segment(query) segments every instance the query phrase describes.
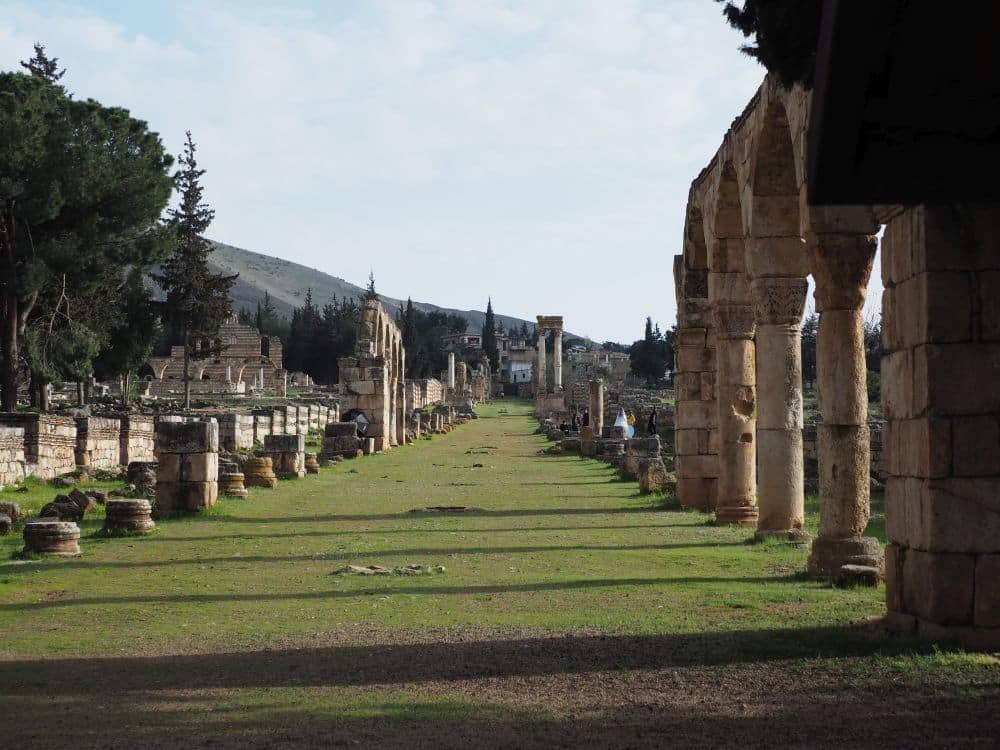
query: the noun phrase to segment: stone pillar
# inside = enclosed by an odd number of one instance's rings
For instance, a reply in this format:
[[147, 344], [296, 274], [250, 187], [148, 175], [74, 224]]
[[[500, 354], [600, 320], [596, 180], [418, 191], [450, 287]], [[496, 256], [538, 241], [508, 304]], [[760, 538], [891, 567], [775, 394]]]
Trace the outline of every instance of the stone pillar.
[[718, 414], [716, 394], [716, 373], [717, 365], [716, 344], [710, 306], [707, 299], [708, 270], [684, 268], [682, 256], [676, 256], [674, 269], [678, 311], [678, 326], [674, 341], [676, 413], [675, 424], [675, 456], [678, 500], [682, 506], [712, 512], [716, 506], [718, 475]]
[[716, 520], [718, 524], [756, 525], [758, 513], [756, 505], [756, 388], [754, 330], [753, 314], [750, 305], [720, 304], [713, 311], [717, 337], [718, 379], [719, 475]]
[[563, 333], [561, 329], [556, 329], [553, 334], [554, 343], [553, 360], [553, 391], [558, 392], [563, 391], [562, 370], [562, 353]]
[[886, 474], [886, 595], [890, 625], [902, 630], [914, 630], [933, 638], [956, 638], [967, 648], [1000, 651], [1000, 263], [1000, 202], [919, 205], [887, 216], [882, 252], [882, 274], [884, 283], [882, 336], [886, 354], [882, 361], [883, 463]]
[[536, 396], [543, 396], [548, 393], [546, 363], [546, 343], [544, 330], [537, 330], [538, 341], [537, 345], [538, 359], [537, 363], [538, 367], [537, 381], [537, 392]]
[[868, 405], [862, 310], [877, 243], [874, 235], [809, 233], [807, 237], [816, 285], [816, 306], [820, 316], [817, 340], [817, 392], [822, 421], [817, 428], [817, 438], [820, 490], [820, 526], [808, 563], [809, 573], [821, 577], [833, 577], [843, 564], [853, 564], [882, 567], [883, 556], [880, 543], [875, 538], [862, 536], [870, 518], [870, 452], [868, 420]]
[[260, 374], [260, 387], [262, 390], [265, 386], [265, 371], [263, 367], [262, 368], [261, 366], [259, 376]]
[[232, 366], [227, 364], [226, 369], [226, 377], [227, 383], [231, 383], [232, 381]]
[[751, 285], [756, 332], [756, 362], [758, 389], [757, 438], [759, 511], [758, 538], [802, 529], [804, 519], [804, 479], [802, 431], [801, 320], [808, 287], [806, 278], [756, 278]]
[[162, 417], [156, 424], [157, 479], [156, 488], [156, 514], [161, 517], [199, 511], [213, 506], [218, 498], [218, 467], [219, 431], [217, 422], [171, 422]]
[[448, 388], [454, 390], [455, 386], [455, 381], [456, 375], [455, 370], [456, 366], [455, 359], [455, 353], [452, 351], [448, 351]]
[[602, 380], [591, 380], [588, 385], [589, 391], [589, 406], [588, 404], [590, 426], [596, 437], [600, 437], [603, 431], [604, 417], [604, 384]]

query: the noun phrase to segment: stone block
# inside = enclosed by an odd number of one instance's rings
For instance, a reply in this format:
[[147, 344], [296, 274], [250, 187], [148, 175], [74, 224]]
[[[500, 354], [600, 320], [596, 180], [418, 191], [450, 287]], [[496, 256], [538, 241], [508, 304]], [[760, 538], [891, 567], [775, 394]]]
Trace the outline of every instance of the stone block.
[[705, 434], [702, 431], [689, 429], [675, 430], [675, 451], [678, 456], [683, 455], [697, 455], [703, 452], [699, 450], [699, 435]]
[[975, 575], [975, 557], [971, 555], [927, 552], [908, 548], [905, 552], [903, 564], [903, 599], [905, 611], [930, 622], [947, 625], [971, 625], [973, 620], [973, 606]]
[[683, 507], [697, 509], [707, 513], [715, 510], [717, 499], [717, 479], [713, 477], [687, 477], [677, 476], [677, 499]]
[[690, 327], [677, 330], [674, 344], [675, 348], [686, 347], [691, 347], [704, 348], [706, 345], [706, 336], [707, 332], [706, 328], [699, 328]]
[[914, 399], [913, 380], [913, 351], [907, 350], [889, 353], [881, 359], [882, 405], [882, 414], [887, 420], [900, 419], [907, 419], [917, 416], [917, 412], [913, 408]]
[[285, 452], [299, 453], [305, 450], [304, 435], [295, 434], [297, 435], [272, 435], [267, 437], [264, 444], [265, 449], [268, 453]]
[[974, 623], [977, 627], [1000, 628], [1000, 554], [980, 555], [976, 560], [975, 577], [974, 612]]
[[697, 372], [678, 372], [675, 376], [674, 386], [676, 399], [677, 401], [702, 400], [702, 374]]
[[955, 476], [977, 476], [1000, 475], [1000, 422], [995, 414], [986, 416], [960, 417], [953, 420], [951, 426], [953, 472]]
[[216, 482], [218, 478], [218, 453], [189, 453], [180, 455], [181, 459], [181, 482]]
[[951, 474], [952, 432], [950, 419], [917, 418], [908, 420], [894, 420], [885, 424], [883, 434], [883, 447], [885, 451], [885, 471], [889, 476], [930, 477], [945, 477]]
[[719, 476], [719, 457], [714, 455], [677, 455], [676, 460], [677, 474], [679, 479], [690, 478], [715, 478]]
[[985, 341], [1000, 341], [1000, 271], [981, 271], [978, 276], [980, 316], [980, 336]]
[[975, 415], [1000, 412], [1000, 344], [981, 344], [965, 343], [961, 344], [917, 346], [914, 350], [913, 386], [914, 390], [914, 410], [918, 413], [929, 411], [943, 415]]
[[181, 422], [177, 423], [160, 421], [156, 427], [157, 450], [159, 454], [170, 453], [193, 453], [218, 452], [219, 448], [218, 423], [211, 422]]
[[682, 372], [691, 372], [714, 371], [716, 368], [716, 352], [715, 348], [685, 347], [679, 347], [676, 352], [678, 370]]
[[718, 407], [714, 401], [688, 401], [677, 403], [676, 412], [676, 424], [679, 429], [701, 429], [706, 430], [716, 428], [718, 420]]

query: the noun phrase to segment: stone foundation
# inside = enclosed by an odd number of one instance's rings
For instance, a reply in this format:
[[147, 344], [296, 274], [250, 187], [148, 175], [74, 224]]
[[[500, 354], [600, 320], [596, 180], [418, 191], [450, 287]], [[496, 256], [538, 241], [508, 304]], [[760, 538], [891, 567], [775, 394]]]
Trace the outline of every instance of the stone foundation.
[[255, 419], [252, 415], [229, 413], [220, 413], [214, 415], [219, 425], [219, 436], [220, 446], [223, 450], [231, 452], [252, 448], [254, 443], [254, 427]]
[[266, 438], [262, 455], [271, 458], [274, 473], [278, 476], [284, 478], [301, 478], [305, 476], [305, 462], [304, 435], [273, 435]]

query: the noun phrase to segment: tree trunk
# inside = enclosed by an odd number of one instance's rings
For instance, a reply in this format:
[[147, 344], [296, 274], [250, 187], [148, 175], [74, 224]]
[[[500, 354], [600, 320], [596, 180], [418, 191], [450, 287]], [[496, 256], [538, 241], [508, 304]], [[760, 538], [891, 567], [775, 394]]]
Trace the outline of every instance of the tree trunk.
[[87, 404], [91, 403], [92, 399], [92, 376], [87, 376], [84, 380], [84, 391], [83, 389], [84, 397], [84, 403]]
[[[2, 353], [3, 367], [2, 378], [0, 385], [2, 392], [2, 410], [8, 412], [16, 411], [18, 361], [19, 357], [18, 344], [18, 307], [17, 300], [12, 289], [8, 286], [6, 303], [4, 307], [2, 337], [0, 337], [0, 353]], [[13, 283], [9, 280], [8, 285]]]
[[39, 380], [39, 398], [38, 403], [40, 411], [45, 412], [49, 411], [50, 407], [50, 400], [49, 396], [50, 390], [50, 385], [48, 381], [44, 380]]
[[187, 327], [185, 327], [184, 338], [184, 397], [185, 409], [191, 409], [190, 376], [189, 368], [190, 360], [190, 337]]

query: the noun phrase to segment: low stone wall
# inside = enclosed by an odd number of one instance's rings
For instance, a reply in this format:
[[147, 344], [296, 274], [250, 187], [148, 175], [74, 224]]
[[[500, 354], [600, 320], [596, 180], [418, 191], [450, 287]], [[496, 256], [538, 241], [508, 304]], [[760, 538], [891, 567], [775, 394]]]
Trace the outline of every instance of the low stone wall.
[[121, 423], [119, 419], [92, 417], [76, 417], [76, 434], [75, 463], [80, 466], [97, 469], [108, 469], [117, 466], [120, 460]]
[[25, 475], [24, 429], [19, 427], [0, 427], [0, 488], [23, 480]]
[[120, 418], [119, 456], [118, 463], [127, 467], [131, 462], [154, 462], [155, 447], [154, 420], [152, 416], [135, 414], [128, 414]]
[[25, 475], [48, 479], [71, 472], [75, 469], [76, 433], [76, 424], [72, 418], [58, 415], [57, 414], [19, 413], [0, 413], [0, 426], [21, 428], [24, 432]]

